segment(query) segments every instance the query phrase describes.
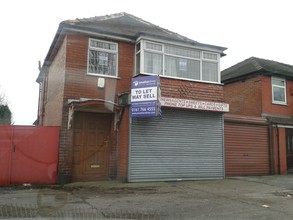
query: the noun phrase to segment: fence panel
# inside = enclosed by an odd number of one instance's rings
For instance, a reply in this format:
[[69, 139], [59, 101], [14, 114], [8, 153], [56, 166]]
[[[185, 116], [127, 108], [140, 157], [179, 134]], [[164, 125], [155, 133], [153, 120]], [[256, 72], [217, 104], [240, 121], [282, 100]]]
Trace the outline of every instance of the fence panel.
[[11, 148], [12, 136], [13, 132], [12, 131], [13, 127], [11, 126], [0, 126], [0, 185], [6, 185], [10, 183], [11, 163]]
[[0, 180], [0, 185], [11, 184], [21, 184], [25, 183], [36, 184], [52, 184], [56, 183], [57, 170], [58, 154], [59, 132], [59, 127], [23, 126], [0, 126], [1, 143], [3, 142], [3, 146], [1, 145], [1, 157], [7, 157], [7, 159], [1, 160], [6, 170]]

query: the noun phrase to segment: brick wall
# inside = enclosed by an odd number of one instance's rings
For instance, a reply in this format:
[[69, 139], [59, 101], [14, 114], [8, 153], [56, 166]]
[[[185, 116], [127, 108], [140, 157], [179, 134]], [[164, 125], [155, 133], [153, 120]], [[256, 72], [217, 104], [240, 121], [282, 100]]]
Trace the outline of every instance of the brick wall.
[[[87, 64], [88, 42], [88, 37], [86, 36], [75, 34], [71, 34], [67, 36], [66, 63], [66, 73], [63, 105], [63, 110], [62, 125], [60, 137], [59, 156], [59, 182], [69, 182], [72, 170], [72, 140], [73, 134], [72, 129], [67, 129], [69, 108], [67, 103], [68, 99], [92, 98], [93, 99], [103, 99], [117, 103], [118, 93], [129, 91], [134, 70], [134, 45], [129, 43], [119, 42], [118, 79], [109, 78], [105, 78], [105, 88], [97, 88], [97, 82], [99, 77], [87, 75]], [[114, 179], [118, 177], [120, 179], [127, 179], [128, 149], [129, 115], [128, 110], [126, 110], [123, 115], [118, 130], [112, 129], [110, 136], [111, 136], [110, 149], [110, 168], [109, 172], [110, 178]]]
[[286, 146], [286, 128], [274, 128], [273, 133], [273, 163], [274, 165], [273, 170], [275, 174], [285, 174], [287, 173], [287, 169]]
[[60, 184], [71, 182], [73, 152], [72, 146], [73, 130], [67, 128], [68, 124], [68, 114], [69, 114], [67, 105], [64, 105], [63, 108], [62, 122], [60, 130], [59, 146], [58, 163], [58, 183], [62, 183]]
[[229, 103], [230, 107], [230, 112], [228, 113], [235, 114], [251, 116], [261, 116], [262, 110], [262, 86], [261, 75], [256, 77], [247, 79], [242, 81], [238, 81], [233, 83], [227, 84], [224, 85], [224, 90], [225, 102]]
[[272, 103], [272, 93], [271, 76], [266, 76], [258, 76], [241, 81], [239, 81], [224, 85], [224, 89], [225, 101], [230, 104], [230, 113], [235, 114], [245, 115], [252, 116], [260, 116], [264, 113], [267, 114], [271, 114], [287, 116], [293, 116], [293, 81], [289, 80], [286, 80], [286, 89], [287, 105], [280, 105]]
[[130, 128], [129, 121], [129, 108], [125, 108], [123, 114], [121, 123], [118, 129], [117, 145], [118, 153], [117, 151], [118, 157], [117, 178], [120, 180], [126, 181], [127, 180], [128, 168], [128, 159], [129, 139], [129, 126]]
[[[105, 78], [105, 88], [97, 88], [97, 82], [99, 77], [87, 75], [88, 38], [88, 37], [81, 34], [68, 34], [66, 38], [66, 52], [64, 49], [63, 54], [66, 54], [65, 71], [64, 90], [63, 100], [58, 99], [63, 113], [60, 123], [61, 127], [60, 132], [59, 159], [59, 183], [70, 181], [70, 177], [72, 172], [72, 146], [73, 130], [67, 128], [68, 124], [68, 111], [69, 113], [68, 99], [92, 98], [93, 99], [103, 99], [117, 103], [117, 93], [130, 92], [131, 81], [134, 71], [134, 44], [123, 42], [119, 42], [118, 67], [118, 79], [110, 78]], [[223, 102], [224, 100], [222, 85], [195, 82], [191, 82], [183, 80], [161, 78], [162, 90], [162, 95], [168, 97], [183, 98], [188, 99], [208, 101]], [[127, 180], [129, 136], [129, 109], [126, 108], [121, 118], [120, 125], [117, 130], [112, 130], [111, 134], [110, 153], [110, 178], [117, 178], [123, 180]], [[58, 72], [51, 67], [52, 75], [58, 75]], [[50, 122], [50, 116], [46, 119]], [[52, 119], [54, 114], [50, 115]]]
[[92, 99], [102, 98], [102, 99], [106, 98], [111, 101], [117, 101], [117, 94], [121, 92], [129, 91], [132, 75], [133, 77], [134, 55], [134, 45], [129, 43], [119, 42], [119, 50], [118, 58], [119, 56], [118, 67], [118, 79], [109, 78], [105, 78], [105, 88], [101, 89], [97, 89], [97, 82], [99, 77], [95, 76], [87, 75], [87, 69], [88, 37], [81, 35], [68, 35], [68, 45], [66, 53], [67, 54], [66, 71], [66, 79], [64, 99], [66, 100], [70, 98], [72, 99], [87, 98], [94, 98]]
[[66, 46], [66, 39], [65, 39], [49, 69], [47, 79], [47, 89], [44, 102], [44, 107], [45, 111], [41, 114], [44, 114], [44, 118], [43, 125], [48, 126], [60, 126], [61, 124], [63, 97], [64, 90], [65, 70]]
[[207, 101], [222, 102], [224, 101], [223, 86], [221, 85], [205, 83], [196, 82], [192, 82], [184, 80], [180, 80], [164, 78], [161, 78], [161, 84], [162, 96], [166, 97], [179, 98], [189, 99], [203, 101]]
[[262, 76], [262, 104], [263, 108], [262, 113], [280, 115], [293, 117], [293, 81], [287, 79], [286, 82], [286, 91], [287, 105], [283, 105], [273, 104], [272, 101], [272, 91], [271, 76]]

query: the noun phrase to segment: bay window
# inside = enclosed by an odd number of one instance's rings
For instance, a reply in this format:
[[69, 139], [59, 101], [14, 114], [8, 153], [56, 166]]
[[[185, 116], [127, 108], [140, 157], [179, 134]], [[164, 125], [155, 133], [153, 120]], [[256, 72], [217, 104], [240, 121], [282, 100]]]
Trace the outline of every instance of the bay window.
[[216, 83], [220, 83], [219, 58], [220, 54], [198, 50], [200, 49], [191, 48], [163, 43], [158, 43], [142, 40], [136, 45], [136, 73], [154, 74], [167, 77], [177, 78], [190, 80], [212, 82]]
[[146, 72], [160, 75], [162, 73], [163, 67], [162, 47], [162, 45], [149, 42], [147, 42], [145, 43], [144, 62], [144, 69]]
[[162, 73], [162, 55], [160, 54], [149, 52], [145, 52], [144, 61], [144, 70], [148, 73], [158, 74], [158, 75]]

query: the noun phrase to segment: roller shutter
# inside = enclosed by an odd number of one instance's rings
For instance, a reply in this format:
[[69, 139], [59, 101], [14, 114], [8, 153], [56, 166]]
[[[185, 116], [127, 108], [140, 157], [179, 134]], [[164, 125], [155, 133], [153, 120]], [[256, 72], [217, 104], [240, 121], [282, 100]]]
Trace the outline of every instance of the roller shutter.
[[239, 122], [230, 122], [225, 120], [225, 157], [226, 175], [229, 176], [257, 175], [266, 175], [270, 174], [270, 170], [269, 133], [268, 125], [264, 124], [251, 123]]
[[162, 119], [154, 118], [133, 118], [131, 128], [131, 139], [129, 161], [129, 176], [128, 180], [131, 182], [150, 181], [157, 181], [199, 179], [220, 179], [224, 177], [223, 146], [223, 115], [219, 113], [199, 111], [180, 110], [176, 109], [164, 108]]

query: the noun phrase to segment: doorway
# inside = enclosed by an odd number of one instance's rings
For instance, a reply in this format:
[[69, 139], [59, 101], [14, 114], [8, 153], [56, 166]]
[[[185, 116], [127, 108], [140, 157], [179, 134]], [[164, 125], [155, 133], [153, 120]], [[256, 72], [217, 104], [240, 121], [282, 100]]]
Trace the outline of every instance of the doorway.
[[286, 150], [287, 156], [287, 173], [293, 173], [293, 129], [286, 129], [286, 140], [287, 152]]
[[73, 181], [92, 181], [107, 180], [109, 177], [109, 148], [108, 144], [109, 140], [111, 124], [112, 120], [112, 114], [100, 113], [79, 112], [75, 112], [74, 119], [73, 147]]

